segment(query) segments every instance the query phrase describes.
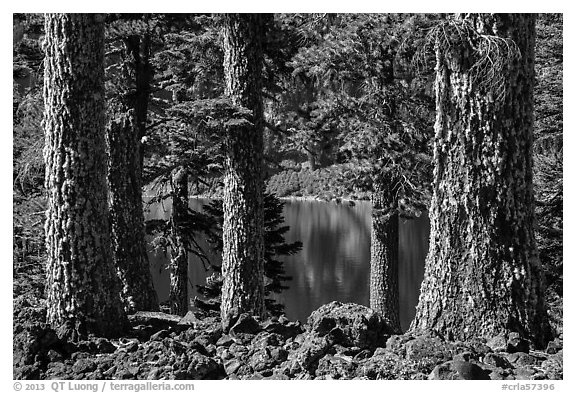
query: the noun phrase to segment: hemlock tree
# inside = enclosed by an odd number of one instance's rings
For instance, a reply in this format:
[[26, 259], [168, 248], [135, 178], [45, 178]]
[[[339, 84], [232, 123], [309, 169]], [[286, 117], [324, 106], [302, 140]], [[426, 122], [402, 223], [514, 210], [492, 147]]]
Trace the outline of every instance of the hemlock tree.
[[115, 42], [120, 61], [115, 65], [118, 70], [109, 83], [114, 94], [109, 104], [112, 114], [107, 130], [107, 139], [109, 155], [108, 174], [110, 221], [113, 258], [117, 271], [122, 283], [121, 295], [127, 312], [133, 312], [139, 310], [158, 310], [158, 299], [153, 285], [146, 248], [142, 199], [142, 172], [143, 156], [141, 139], [145, 136], [150, 87], [153, 71], [149, 61], [150, 53], [150, 33], [146, 20], [137, 19], [125, 27], [122, 20], [112, 22], [109, 30], [111, 36], [117, 38]]
[[261, 80], [262, 58], [261, 37], [263, 33], [262, 14], [225, 14], [224, 19], [224, 58], [225, 94], [234, 105], [248, 109], [251, 113], [246, 119], [228, 121], [225, 138], [225, 164], [223, 210], [224, 210], [222, 268], [223, 281], [221, 310], [222, 324], [226, 327], [235, 312], [247, 312], [257, 315], [264, 315], [264, 249], [263, 182], [262, 170], [263, 150], [263, 108], [261, 94]]
[[428, 172], [428, 136], [432, 123], [430, 98], [418, 92], [424, 73], [419, 73], [417, 81], [409, 62], [424, 35], [418, 32], [433, 21], [424, 16], [371, 14], [334, 15], [337, 21], [325, 35], [320, 36], [317, 43], [299, 51], [293, 62], [298, 75], [313, 80], [317, 91], [313, 123], [333, 134], [332, 143], [339, 146], [337, 155], [351, 163], [343, 177], [349, 188], [362, 189], [370, 194], [372, 202], [371, 232], [370, 307], [384, 317], [391, 331], [400, 332], [398, 281], [398, 225], [399, 213], [405, 216], [415, 214], [426, 205], [422, 203], [426, 193], [424, 177]]
[[45, 185], [48, 195], [48, 205], [45, 230], [48, 255], [47, 274], [47, 320], [61, 337], [76, 340], [91, 334], [109, 336], [120, 334], [128, 324], [119, 296], [120, 286], [113, 266], [110, 246], [107, 204], [105, 132], [104, 69], [104, 33], [103, 16], [96, 14], [47, 14], [45, 18], [45, 59], [44, 92], [45, 114], [44, 118], [45, 136], [44, 158], [46, 166]]
[[[284, 313], [284, 305], [276, 301], [271, 295], [280, 293], [289, 287], [284, 284], [293, 278], [285, 274], [284, 263], [280, 260], [282, 256], [294, 255], [302, 249], [302, 243], [298, 241], [291, 243], [287, 243], [284, 237], [285, 233], [289, 231], [289, 226], [284, 225], [283, 209], [284, 203], [276, 195], [269, 193], [264, 193], [264, 229], [265, 249], [264, 253], [265, 299], [266, 314], [279, 316]], [[220, 304], [222, 281], [221, 270], [219, 266], [211, 266], [214, 273], [206, 279], [206, 285], [197, 285], [198, 291], [209, 300], [205, 301], [195, 298], [194, 302], [196, 306], [206, 311], [220, 308]], [[203, 209], [213, 220], [217, 230], [208, 241], [211, 245], [213, 253], [221, 253], [222, 247], [222, 238], [219, 234], [222, 225], [223, 217], [222, 200], [213, 200], [209, 205], [205, 205]]]
[[401, 333], [399, 310], [398, 263], [398, 247], [399, 237], [398, 214], [397, 210], [398, 206], [397, 189], [394, 185], [397, 181], [390, 178], [391, 182], [387, 184], [375, 184], [371, 199], [372, 204], [371, 225], [371, 249], [370, 272], [370, 308], [379, 313], [384, 317], [390, 329], [395, 333]]
[[539, 14], [536, 26], [535, 70], [536, 74], [535, 94], [534, 153], [534, 182], [536, 206], [535, 211], [537, 224], [536, 229], [536, 237], [540, 257], [544, 270], [546, 285], [547, 302], [549, 309], [550, 323], [556, 331], [562, 331], [563, 260], [563, 184], [562, 180], [563, 168], [563, 104], [563, 79], [562, 75], [563, 65], [563, 21], [562, 14], [547, 14]]
[[542, 280], [542, 267], [537, 254], [534, 233], [534, 204], [532, 178], [533, 105], [535, 14], [466, 14], [449, 20], [435, 28], [431, 34], [436, 50], [436, 93], [437, 111], [435, 128], [433, 196], [430, 211], [431, 229], [430, 244], [417, 312], [410, 329], [436, 329], [451, 339], [464, 339], [476, 336], [490, 337], [515, 330], [538, 345], [544, 345], [550, 334]]
[[188, 255], [186, 235], [184, 228], [188, 212], [188, 175], [187, 171], [183, 166], [174, 170], [171, 177], [172, 195], [172, 208], [171, 229], [173, 242], [173, 246], [171, 250], [170, 273], [170, 286], [169, 299], [170, 313], [178, 315], [185, 315], [188, 310]]

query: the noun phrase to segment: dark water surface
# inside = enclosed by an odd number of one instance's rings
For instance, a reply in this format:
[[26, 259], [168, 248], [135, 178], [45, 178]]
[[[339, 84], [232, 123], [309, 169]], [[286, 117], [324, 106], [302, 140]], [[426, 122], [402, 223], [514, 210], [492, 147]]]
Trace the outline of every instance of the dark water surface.
[[[359, 202], [353, 207], [348, 205], [314, 201], [287, 201], [284, 208], [284, 217], [290, 228], [286, 235], [286, 241], [291, 242], [299, 240], [303, 242], [303, 250], [296, 255], [284, 258], [286, 272], [293, 279], [285, 284], [290, 287], [275, 298], [286, 306], [285, 311], [288, 318], [305, 321], [311, 312], [329, 301], [353, 302], [365, 305], [369, 304], [370, 224], [371, 205], [367, 202]], [[428, 247], [429, 225], [427, 217], [423, 216], [414, 220], [400, 220], [399, 261], [400, 316], [402, 328], [406, 329], [414, 315], [424, 268], [424, 261]], [[169, 291], [168, 256], [161, 252], [149, 251], [154, 283], [161, 301], [167, 300]], [[190, 298], [198, 295], [195, 284], [204, 284], [207, 274], [196, 256], [190, 256], [188, 269]], [[171, 210], [170, 202], [150, 207], [147, 218], [167, 218]], [[210, 201], [205, 199], [190, 199], [190, 207], [197, 210]], [[214, 262], [219, 261], [219, 256], [214, 256]]]

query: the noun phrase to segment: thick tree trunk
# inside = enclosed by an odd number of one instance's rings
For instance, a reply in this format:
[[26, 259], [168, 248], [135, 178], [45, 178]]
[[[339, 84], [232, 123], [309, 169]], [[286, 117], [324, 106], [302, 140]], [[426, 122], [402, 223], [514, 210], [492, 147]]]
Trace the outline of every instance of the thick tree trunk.
[[247, 312], [257, 315], [264, 315], [264, 283], [263, 196], [262, 162], [263, 156], [263, 111], [261, 95], [261, 79], [262, 57], [261, 41], [262, 31], [262, 16], [258, 14], [225, 14], [224, 47], [225, 94], [232, 100], [233, 104], [249, 109], [252, 113], [251, 124], [241, 123], [229, 127], [227, 131], [224, 186], [223, 261], [222, 267], [223, 279], [221, 314], [223, 323], [226, 327], [231, 312]]
[[[542, 269], [535, 246], [534, 231], [534, 208], [532, 178], [532, 150], [535, 16], [523, 14], [479, 14], [462, 16], [478, 33], [514, 40], [521, 55], [502, 70], [492, 68], [496, 73], [501, 72], [504, 79], [478, 80], [478, 56], [468, 43], [448, 47], [438, 46], [436, 87], [437, 113], [435, 129], [433, 197], [430, 210], [431, 229], [430, 244], [417, 312], [411, 329], [436, 329], [451, 338], [464, 339], [475, 336], [489, 337], [514, 330], [542, 345], [550, 335], [544, 296]], [[496, 100], [498, 86], [506, 90], [504, 98]], [[477, 40], [487, 39], [478, 35]]]
[[[399, 313], [398, 260], [398, 244], [399, 240], [397, 207], [398, 203], [393, 192], [393, 187], [389, 184], [377, 188], [373, 193], [372, 198], [371, 239], [370, 284], [370, 308], [379, 313], [383, 316], [391, 330], [395, 333], [401, 333]], [[388, 186], [390, 189], [381, 189]]]
[[188, 204], [188, 175], [186, 169], [178, 168], [172, 175], [172, 187], [173, 191], [172, 202], [172, 215], [171, 226], [173, 242], [171, 251], [170, 274], [170, 292], [169, 297], [170, 313], [178, 315], [185, 315], [188, 310], [188, 254], [186, 246], [186, 236], [183, 230], [187, 216]]
[[48, 206], [45, 230], [48, 255], [47, 278], [47, 320], [58, 332], [60, 336], [75, 340], [86, 337], [89, 333], [105, 336], [119, 335], [128, 325], [119, 296], [120, 284], [114, 270], [110, 246], [107, 203], [105, 133], [104, 68], [104, 31], [103, 16], [95, 14], [47, 14], [45, 20], [45, 66], [44, 89], [45, 115], [44, 119], [46, 176], [45, 183], [48, 194]]
[[118, 274], [122, 282], [122, 298], [127, 312], [139, 310], [158, 310], [157, 296], [153, 285], [146, 248], [142, 199], [142, 170], [143, 156], [141, 140], [145, 133], [147, 110], [150, 88], [151, 68], [148, 61], [146, 37], [130, 36], [124, 40], [124, 48], [122, 56], [121, 97], [115, 108], [118, 114], [110, 123], [107, 128], [108, 147], [109, 151], [108, 180], [110, 195], [110, 217], [113, 255]]

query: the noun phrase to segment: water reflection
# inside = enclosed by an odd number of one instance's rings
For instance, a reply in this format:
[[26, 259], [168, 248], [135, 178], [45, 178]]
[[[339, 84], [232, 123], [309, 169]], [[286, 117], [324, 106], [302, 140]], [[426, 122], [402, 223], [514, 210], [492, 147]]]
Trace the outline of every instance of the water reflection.
[[[303, 250], [296, 255], [284, 258], [286, 273], [294, 279], [287, 284], [290, 288], [275, 298], [286, 305], [286, 313], [289, 318], [304, 321], [313, 310], [326, 303], [335, 300], [369, 305], [370, 220], [371, 208], [368, 202], [359, 202], [353, 207], [346, 204], [339, 204], [310, 201], [287, 201], [284, 209], [285, 223], [291, 227], [286, 235], [287, 241], [291, 242], [299, 240], [303, 242]], [[411, 220], [400, 220], [399, 267], [400, 315], [402, 328], [406, 329], [414, 315], [423, 274], [424, 261], [428, 247], [429, 225], [427, 216]], [[154, 282], [161, 302], [168, 297], [169, 281], [168, 272], [162, 269], [167, 265], [168, 256], [151, 250], [149, 254], [152, 266]], [[191, 256], [188, 270], [190, 279], [189, 290], [192, 298], [198, 294], [191, 284], [203, 284], [207, 275], [199, 260]], [[163, 206], [157, 205], [151, 207], [148, 213], [148, 218], [162, 218], [170, 215], [171, 205], [168, 201]], [[197, 210], [210, 201], [201, 199], [191, 199], [190, 207]], [[220, 256], [214, 256], [213, 262], [219, 262]]]

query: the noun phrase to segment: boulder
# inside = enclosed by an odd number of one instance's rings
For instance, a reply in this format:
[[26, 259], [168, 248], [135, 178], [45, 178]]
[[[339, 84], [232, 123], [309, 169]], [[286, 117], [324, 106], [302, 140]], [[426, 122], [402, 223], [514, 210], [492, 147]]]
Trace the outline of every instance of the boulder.
[[482, 360], [484, 364], [495, 366], [493, 367], [501, 368], [505, 369], [512, 368], [512, 366], [507, 358], [499, 354], [491, 353], [489, 353], [484, 356], [483, 360]]
[[193, 311], [188, 311], [187, 314], [178, 321], [177, 325], [189, 327], [195, 327], [200, 321], [196, 316]]
[[480, 338], [471, 338], [465, 342], [456, 342], [455, 345], [458, 351], [470, 351], [473, 358], [479, 358], [489, 353], [494, 351], [487, 345], [485, 340]]
[[414, 339], [413, 335], [407, 334], [402, 335], [391, 335], [386, 342], [385, 346], [387, 350], [394, 352], [399, 355], [405, 356], [405, 344], [409, 341]]
[[230, 335], [234, 336], [239, 333], [254, 334], [258, 333], [261, 329], [260, 324], [254, 318], [254, 317], [246, 313], [242, 313], [238, 318], [235, 324], [231, 327], [230, 331]]
[[544, 360], [540, 366], [544, 373], [547, 378], [555, 380], [563, 379], [563, 350], [560, 350], [559, 352], [548, 357], [548, 359]]
[[551, 354], [555, 354], [559, 352], [559, 351], [563, 349], [563, 340], [559, 338], [554, 339], [554, 340], [549, 342], [546, 349], [546, 353]]
[[119, 365], [116, 367], [116, 371], [114, 375], [114, 378], [124, 380], [135, 379], [136, 374], [140, 371], [138, 366], [132, 366], [124, 364], [123, 365]]
[[507, 352], [512, 353], [519, 352], [523, 352], [528, 353], [530, 349], [530, 342], [527, 340], [521, 337], [519, 333], [515, 332], [511, 332], [508, 337], [507, 344]]
[[233, 357], [239, 359], [241, 358], [249, 352], [248, 348], [244, 345], [236, 343], [232, 343], [229, 348], [229, 352], [232, 356]]
[[404, 359], [394, 352], [381, 348], [377, 348], [372, 357], [370, 357], [359, 363], [356, 372], [355, 378], [366, 379], [387, 379], [385, 380], [394, 379], [399, 379], [396, 369], [404, 363]]
[[485, 370], [475, 363], [465, 361], [455, 360], [453, 361], [449, 361], [436, 366], [429, 376], [429, 380], [490, 380], [490, 373]]
[[166, 328], [171, 326], [175, 326], [181, 321], [182, 317], [175, 315], [165, 313], [161, 312], [143, 311], [139, 311], [134, 314], [128, 316], [129, 321], [134, 325], [142, 324], [145, 325], [151, 325], [157, 328]]
[[303, 332], [302, 325], [298, 322], [291, 322], [284, 324], [279, 322], [267, 321], [263, 326], [264, 330], [270, 333], [274, 333], [278, 334], [282, 336], [286, 339], [294, 337]]
[[117, 349], [115, 345], [110, 342], [110, 340], [103, 338], [97, 338], [95, 341], [97, 353], [113, 353]]
[[270, 355], [274, 362], [279, 364], [280, 363], [286, 360], [288, 356], [288, 351], [280, 347], [278, 347], [270, 350]]
[[350, 379], [354, 377], [358, 363], [351, 357], [340, 355], [326, 355], [319, 360], [318, 365], [315, 371], [315, 377], [328, 376], [332, 379]]
[[189, 362], [188, 366], [186, 370], [186, 379], [200, 380], [205, 379], [216, 379], [223, 370], [221, 370], [221, 366], [213, 359], [195, 351], [188, 352]]
[[420, 335], [415, 336], [413, 340], [408, 341], [405, 345], [406, 360], [421, 363], [427, 363], [432, 365], [451, 360], [454, 347], [452, 343], [447, 342], [440, 336], [432, 332], [424, 331]]
[[509, 374], [508, 372], [500, 368], [493, 368], [495, 369], [491, 370], [489, 376], [491, 380], [505, 380], [506, 378]]
[[224, 369], [226, 374], [229, 375], [236, 373], [241, 366], [243, 364], [237, 359], [233, 358], [228, 360], [224, 363]]
[[493, 352], [506, 352], [508, 342], [506, 334], [502, 333], [501, 333], [496, 336], [488, 340], [486, 344]]
[[257, 334], [252, 341], [251, 345], [255, 348], [276, 347], [282, 344], [283, 341], [281, 336], [277, 334], [264, 331]]
[[[327, 354], [332, 345], [332, 343], [325, 337], [321, 337], [310, 335], [305, 340], [299, 348], [290, 355], [289, 359], [292, 359], [295, 364], [293, 365], [292, 369], [297, 369], [299, 368], [308, 372], [313, 372], [316, 367], [318, 360], [326, 354]], [[297, 365], [300, 367], [293, 367]]]
[[345, 346], [355, 346], [362, 349], [367, 348], [374, 348], [384, 345], [391, 331], [387, 326], [383, 318], [372, 310], [364, 306], [352, 303], [345, 304], [338, 302], [331, 302], [321, 307], [312, 313], [308, 319], [306, 330], [308, 334], [318, 337], [329, 336], [330, 340]]
[[273, 374], [269, 376], [264, 378], [266, 380], [288, 380], [290, 379], [287, 375], [279, 373], [273, 373]]
[[527, 353], [521, 352], [515, 352], [507, 355], [506, 357], [509, 362], [514, 364], [515, 367], [534, 365], [536, 365], [539, 363], [539, 359], [536, 357]]
[[260, 372], [271, 369], [276, 362], [272, 357], [269, 348], [260, 348], [255, 351], [249, 359], [248, 364], [253, 371]]
[[162, 370], [158, 367], [153, 367], [149, 372], [146, 377], [147, 380], [155, 380], [160, 379], [160, 377]]
[[72, 368], [72, 370], [78, 379], [79, 375], [80, 374], [93, 371], [97, 369], [97, 364], [92, 360], [88, 358], [79, 358], [74, 364]]
[[71, 368], [65, 364], [61, 362], [54, 362], [48, 364], [46, 374], [46, 379], [70, 380], [74, 378]]
[[234, 341], [233, 338], [226, 334], [226, 335], [221, 336], [217, 341], [216, 344], [216, 346], [221, 347], [227, 347], [231, 345]]
[[534, 375], [536, 374], [538, 370], [537, 370], [532, 366], [522, 366], [515, 369], [514, 370], [515, 375], [515, 379], [520, 380], [532, 380]]
[[18, 326], [18, 333], [15, 332], [13, 338], [13, 379], [40, 379], [40, 369], [41, 363], [39, 360], [48, 362], [47, 353], [52, 349], [56, 349], [60, 346], [61, 342], [58, 338], [55, 331], [48, 325], [44, 323], [37, 323], [33, 321]]

